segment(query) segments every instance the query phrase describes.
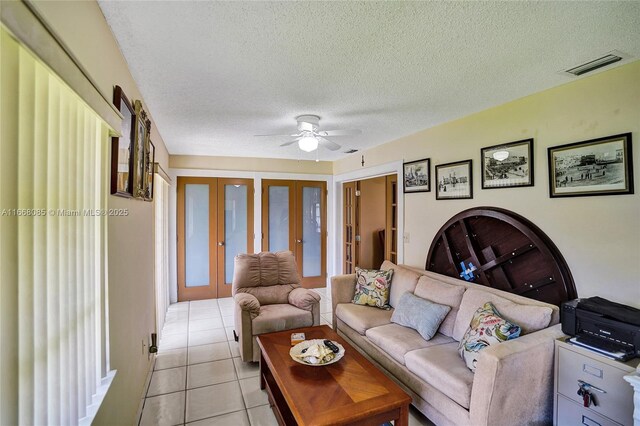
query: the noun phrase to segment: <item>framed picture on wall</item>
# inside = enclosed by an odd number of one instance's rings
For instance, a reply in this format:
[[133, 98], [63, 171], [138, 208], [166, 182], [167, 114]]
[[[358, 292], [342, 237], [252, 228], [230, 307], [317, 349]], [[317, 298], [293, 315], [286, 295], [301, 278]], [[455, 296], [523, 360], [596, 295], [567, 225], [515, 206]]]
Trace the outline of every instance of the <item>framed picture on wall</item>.
[[123, 116], [121, 131], [121, 137], [112, 137], [111, 164], [111, 194], [124, 197], [133, 197], [133, 155], [134, 129], [136, 120], [134, 110], [128, 98], [122, 90], [120, 86], [114, 86], [113, 103]]
[[146, 190], [147, 176], [145, 166], [146, 153], [148, 143], [147, 139], [149, 136], [151, 123], [147, 118], [146, 112], [142, 109], [142, 103], [137, 99], [134, 104], [136, 116], [136, 125], [134, 130], [135, 136], [134, 140], [133, 175], [133, 197], [146, 199]]
[[404, 193], [421, 192], [431, 192], [430, 177], [430, 158], [409, 162], [403, 164], [404, 188]]
[[149, 137], [149, 146], [147, 151], [145, 155], [146, 185], [145, 192], [145, 200], [149, 201], [153, 201], [155, 162], [155, 145], [150, 141]]
[[472, 159], [439, 165], [435, 165], [435, 175], [437, 188], [436, 193], [436, 200], [457, 199], [473, 199], [472, 166]]
[[533, 155], [533, 139], [527, 139], [514, 142], [483, 148], [481, 150], [481, 169], [482, 189], [506, 188], [515, 187], [534, 186]]
[[607, 195], [634, 194], [633, 181], [632, 144], [632, 133], [626, 133], [617, 135], [584, 141], [548, 148], [548, 157], [550, 197], [559, 197]]

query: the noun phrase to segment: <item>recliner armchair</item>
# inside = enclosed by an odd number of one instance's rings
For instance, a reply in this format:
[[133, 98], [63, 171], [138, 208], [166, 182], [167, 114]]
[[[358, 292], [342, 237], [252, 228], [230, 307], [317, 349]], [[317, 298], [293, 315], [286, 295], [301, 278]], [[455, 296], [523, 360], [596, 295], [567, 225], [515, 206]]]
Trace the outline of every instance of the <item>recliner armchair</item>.
[[235, 328], [238, 335], [241, 359], [246, 362], [260, 360], [260, 350], [255, 337], [261, 334], [317, 325], [320, 323], [320, 313], [319, 302], [321, 298], [318, 293], [302, 288], [293, 253], [289, 251], [275, 252], [264, 252], [257, 254], [238, 254], [234, 260], [234, 276], [232, 286], [232, 294], [235, 302], [234, 315]]

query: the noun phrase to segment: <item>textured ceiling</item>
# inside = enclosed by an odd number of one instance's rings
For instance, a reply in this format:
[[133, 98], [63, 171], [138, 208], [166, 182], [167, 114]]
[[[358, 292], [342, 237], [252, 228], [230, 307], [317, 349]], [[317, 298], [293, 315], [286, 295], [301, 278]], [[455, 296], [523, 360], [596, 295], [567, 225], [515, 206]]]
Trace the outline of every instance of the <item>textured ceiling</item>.
[[297, 114], [321, 115], [321, 129], [363, 129], [362, 135], [333, 139], [344, 147], [335, 153], [320, 148], [320, 160], [343, 158], [345, 149], [370, 147], [573, 80], [557, 72], [617, 49], [631, 56], [631, 61], [640, 58], [640, 2], [209, 2], [99, 1], [101, 7], [171, 154], [212, 155], [315, 159], [316, 153], [302, 153], [295, 144], [285, 148], [278, 147], [289, 138], [257, 138], [252, 135], [294, 132]]

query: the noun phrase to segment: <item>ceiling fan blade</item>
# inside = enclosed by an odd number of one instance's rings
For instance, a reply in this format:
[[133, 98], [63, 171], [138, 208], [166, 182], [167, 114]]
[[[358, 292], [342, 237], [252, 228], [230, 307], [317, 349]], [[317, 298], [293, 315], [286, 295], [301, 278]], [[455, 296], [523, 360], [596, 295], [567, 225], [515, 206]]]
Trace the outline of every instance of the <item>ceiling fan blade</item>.
[[263, 134], [261, 135], [254, 135], [254, 137], [273, 137], [280, 136], [285, 137], [283, 136], [290, 137], [297, 137], [301, 135], [299, 134]]
[[341, 146], [341, 145], [338, 144], [323, 137], [318, 137], [319, 143], [324, 147], [332, 151], [340, 150]]
[[319, 135], [324, 137], [327, 136], [331, 137], [332, 136], [345, 136], [358, 135], [362, 133], [362, 130], [358, 129], [346, 129], [340, 130], [336, 129], [338, 130], [332, 130], [322, 131], [318, 132]]
[[282, 147], [288, 146], [294, 143], [298, 142], [298, 139], [297, 139], [287, 142], [284, 143], [279, 146]]

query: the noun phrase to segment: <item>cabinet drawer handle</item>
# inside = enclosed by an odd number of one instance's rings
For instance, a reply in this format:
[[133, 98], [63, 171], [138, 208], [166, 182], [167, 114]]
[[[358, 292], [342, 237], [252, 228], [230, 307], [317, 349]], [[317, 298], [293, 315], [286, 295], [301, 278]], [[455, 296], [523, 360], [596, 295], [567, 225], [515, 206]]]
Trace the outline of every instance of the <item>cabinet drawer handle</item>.
[[601, 393], [607, 393], [606, 391], [593, 385], [582, 380], [578, 380], [578, 382], [581, 388], [582, 388], [589, 391], [595, 391]]
[[582, 418], [582, 424], [588, 426], [601, 426], [601, 424], [583, 415]]
[[583, 364], [583, 372], [596, 377], [601, 378], [603, 377], [603, 370], [599, 368], [587, 364]]

